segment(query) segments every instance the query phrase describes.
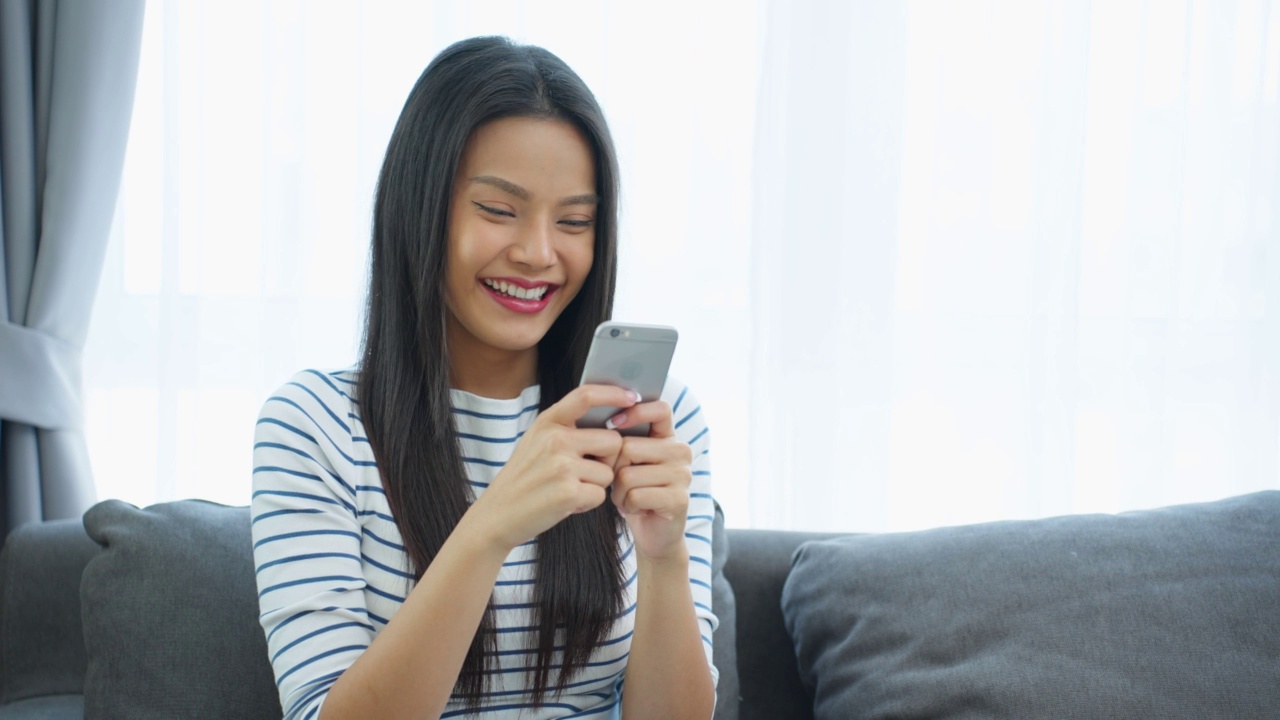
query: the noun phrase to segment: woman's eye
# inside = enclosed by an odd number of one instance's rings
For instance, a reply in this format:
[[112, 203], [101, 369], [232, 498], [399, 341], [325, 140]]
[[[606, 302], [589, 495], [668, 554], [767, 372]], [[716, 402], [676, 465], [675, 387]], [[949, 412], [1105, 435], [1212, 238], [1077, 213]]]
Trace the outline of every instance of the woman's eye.
[[587, 228], [592, 226], [594, 221], [591, 219], [564, 219], [559, 222], [565, 225], [575, 228]]
[[514, 213], [504, 209], [483, 204], [483, 203], [472, 201], [474, 205], [482, 211], [488, 214], [500, 217], [515, 217]]

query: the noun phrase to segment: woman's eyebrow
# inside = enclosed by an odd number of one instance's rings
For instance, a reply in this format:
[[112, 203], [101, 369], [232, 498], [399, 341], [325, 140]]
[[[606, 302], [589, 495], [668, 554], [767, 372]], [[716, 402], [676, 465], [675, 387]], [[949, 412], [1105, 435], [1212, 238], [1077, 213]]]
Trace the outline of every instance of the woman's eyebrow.
[[586, 205], [598, 205], [600, 201], [600, 197], [596, 194], [591, 193], [579, 195], [571, 196], [560, 201], [559, 206]]
[[[471, 178], [470, 182], [488, 185], [499, 189], [522, 200], [527, 201], [531, 199], [531, 193], [524, 188], [508, 180], [496, 176], [482, 175]], [[557, 204], [561, 206], [588, 205], [599, 205], [600, 197], [593, 193], [588, 193], [564, 198]]]
[[518, 185], [507, 180], [493, 176], [482, 175], [471, 178], [471, 182], [489, 185], [497, 188], [522, 200], [529, 200], [531, 196], [529, 191]]

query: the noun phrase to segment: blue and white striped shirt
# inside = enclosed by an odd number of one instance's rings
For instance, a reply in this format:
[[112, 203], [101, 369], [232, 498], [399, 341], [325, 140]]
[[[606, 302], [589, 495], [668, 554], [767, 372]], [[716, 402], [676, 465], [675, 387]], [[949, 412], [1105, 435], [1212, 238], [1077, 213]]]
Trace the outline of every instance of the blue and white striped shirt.
[[[400, 535], [392, 517], [357, 406], [353, 371], [299, 373], [265, 402], [257, 425], [254, 450], [252, 532], [262, 622], [286, 720], [315, 718], [332, 684], [365, 650], [400, 607], [414, 583]], [[479, 717], [489, 719], [606, 718], [617, 710], [634, 624], [636, 563], [630, 533], [624, 531], [618, 542], [628, 580], [623, 614], [563, 695], [534, 709], [525, 693], [530, 684], [537, 634], [531, 609], [536, 543], [514, 548], [501, 569], [494, 590], [497, 670]], [[694, 449], [693, 478], [686, 531], [691, 588], [709, 665], [712, 661], [711, 637], [718, 621], [711, 608], [711, 531], [714, 509], [710, 488], [708, 429], [696, 399], [682, 384], [670, 379], [662, 397], [672, 406], [677, 435]], [[514, 399], [496, 400], [453, 389], [452, 403], [469, 482], [479, 497], [510, 457], [516, 442], [537, 416], [540, 394], [536, 385]], [[443, 717], [464, 715], [463, 704], [452, 697]]]

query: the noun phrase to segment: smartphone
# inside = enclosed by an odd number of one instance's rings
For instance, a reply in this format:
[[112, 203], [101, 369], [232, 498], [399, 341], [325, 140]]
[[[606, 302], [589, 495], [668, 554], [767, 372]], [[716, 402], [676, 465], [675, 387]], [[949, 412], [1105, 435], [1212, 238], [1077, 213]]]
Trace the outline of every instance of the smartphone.
[[[678, 334], [675, 328], [667, 326], [634, 324], [606, 321], [596, 328], [589, 351], [580, 384], [599, 384], [619, 386], [639, 394], [643, 403], [659, 399], [665, 385], [670, 364], [675, 350]], [[607, 420], [619, 412], [621, 408], [595, 407], [576, 422], [579, 428], [604, 428]], [[620, 430], [623, 435], [647, 436], [650, 429], [648, 423]]]

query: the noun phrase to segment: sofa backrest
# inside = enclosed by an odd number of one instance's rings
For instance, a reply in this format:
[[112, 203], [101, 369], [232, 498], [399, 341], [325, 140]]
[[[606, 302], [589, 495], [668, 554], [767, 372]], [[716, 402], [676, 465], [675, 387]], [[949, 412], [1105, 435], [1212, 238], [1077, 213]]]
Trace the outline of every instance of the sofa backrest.
[[[247, 509], [184, 501], [141, 509], [116, 501], [105, 501], [79, 519], [32, 524], [12, 533], [0, 554], [0, 706], [33, 698], [82, 694], [91, 675], [93, 702], [138, 712], [134, 717], [166, 716], [202, 684], [226, 688], [221, 669], [242, 675], [235, 684], [242, 689], [233, 702], [252, 717], [280, 717], [275, 697], [261, 697], [262, 683], [272, 684], [256, 616]], [[735, 624], [734, 590], [717, 574], [715, 596], [722, 623], [715, 635], [716, 661], [722, 672], [716, 720], [738, 718], [739, 687], [735, 644], [746, 654], [751, 687], [742, 694], [749, 704], [741, 718], [810, 717], [780, 617], [779, 597], [793, 548], [813, 534], [725, 531], [718, 511], [714, 536], [719, 571], [729, 536], [741, 536], [742, 550], [735, 566], [747, 611], [747, 624]], [[128, 677], [147, 684], [146, 700], [125, 687]], [[780, 676], [789, 695], [778, 700], [770, 696]], [[795, 707], [794, 712], [776, 714], [776, 707]], [[749, 556], [755, 552], [764, 552], [763, 564]], [[772, 643], [768, 652], [755, 647], [758, 642]], [[82, 598], [88, 598], [90, 612], [82, 613]]]
[[0, 706], [35, 698], [82, 693], [87, 660], [82, 637], [79, 588], [82, 570], [100, 548], [87, 536], [80, 519], [28, 524], [15, 529], [8, 537], [0, 554]]
[[838, 534], [767, 530], [729, 529], [728, 534], [728, 554], [725, 575], [733, 589], [736, 606], [737, 665], [740, 688], [739, 720], [813, 720], [811, 696], [801, 683], [792, 643], [785, 628], [781, 606], [782, 589], [790, 571], [793, 552], [805, 541], [833, 538]]

